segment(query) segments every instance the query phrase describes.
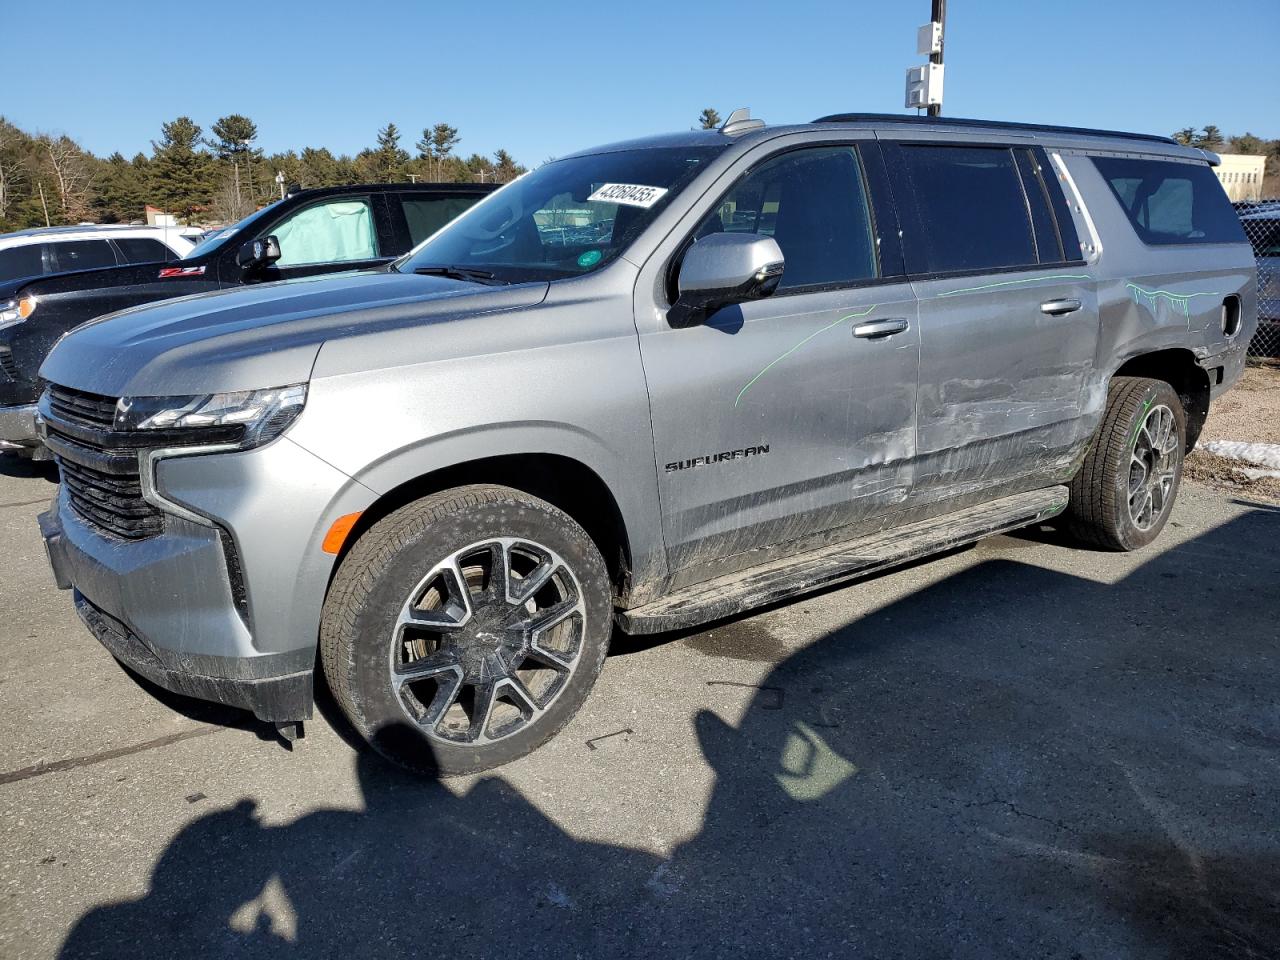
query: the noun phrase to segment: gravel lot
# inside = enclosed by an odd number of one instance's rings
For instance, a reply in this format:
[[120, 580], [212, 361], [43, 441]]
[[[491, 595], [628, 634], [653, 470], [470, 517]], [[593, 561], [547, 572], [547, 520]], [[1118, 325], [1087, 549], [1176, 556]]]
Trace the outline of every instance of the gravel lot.
[[1280, 721], [1275, 682], [1280, 625], [1280, 511], [1187, 485], [1167, 532], [1148, 550], [1126, 556], [1067, 549], [1048, 530], [988, 540], [974, 548], [707, 630], [616, 644], [594, 696], [564, 734], [533, 756], [489, 775], [436, 784], [412, 780], [348, 744], [342, 729], [317, 718], [292, 752], [242, 716], [185, 702], [178, 713], [138, 688], [86, 634], [48, 575], [33, 520], [53, 490], [47, 479], [12, 467], [0, 480], [0, 574], [10, 615], [0, 627], [8, 662], [0, 679], [0, 957], [210, 957], [624, 957], [1273, 957], [1280, 954]]
[[[1248, 367], [1241, 381], [1213, 404], [1200, 440], [1223, 440], [1280, 444], [1280, 362]], [[1248, 479], [1239, 472], [1234, 462], [1198, 449], [1186, 461], [1186, 474], [1198, 482], [1229, 493], [1240, 493], [1268, 502], [1280, 504], [1280, 479], [1272, 478]]]

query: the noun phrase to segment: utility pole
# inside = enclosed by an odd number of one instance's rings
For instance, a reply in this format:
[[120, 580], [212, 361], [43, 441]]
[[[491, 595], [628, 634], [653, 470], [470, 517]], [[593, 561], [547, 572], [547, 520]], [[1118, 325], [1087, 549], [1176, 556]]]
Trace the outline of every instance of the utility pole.
[[[943, 65], [943, 48], [945, 44], [946, 26], [946, 0], [932, 0], [932, 6], [931, 21], [941, 25], [941, 38], [936, 52], [930, 54], [930, 63]], [[927, 107], [927, 116], [936, 117], [941, 115], [941, 103], [931, 104]]]

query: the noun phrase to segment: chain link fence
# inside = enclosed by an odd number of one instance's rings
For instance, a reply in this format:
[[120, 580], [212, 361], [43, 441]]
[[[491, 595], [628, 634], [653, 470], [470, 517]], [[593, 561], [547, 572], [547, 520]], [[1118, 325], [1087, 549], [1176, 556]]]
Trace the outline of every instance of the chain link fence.
[[1257, 260], [1258, 284], [1258, 328], [1248, 348], [1248, 356], [1259, 358], [1280, 358], [1280, 199], [1251, 202], [1237, 202], [1235, 206], [1246, 234], [1254, 249]]

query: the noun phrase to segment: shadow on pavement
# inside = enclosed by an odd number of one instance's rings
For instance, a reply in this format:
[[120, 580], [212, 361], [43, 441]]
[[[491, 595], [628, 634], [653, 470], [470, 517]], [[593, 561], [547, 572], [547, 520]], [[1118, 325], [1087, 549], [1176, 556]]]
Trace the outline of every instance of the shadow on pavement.
[[[364, 810], [321, 810], [282, 826], [263, 825], [248, 799], [192, 822], [163, 851], [144, 898], [97, 907], [82, 917], [64, 945], [63, 956], [398, 956], [555, 957], [654, 956], [1096, 957], [1246, 958], [1280, 956], [1280, 724], [1275, 675], [1280, 625], [1280, 514], [1259, 509], [1194, 540], [1154, 553], [1124, 581], [1109, 585], [1003, 559], [990, 559], [843, 626], [775, 666], [736, 728], [702, 710], [694, 727], [716, 781], [700, 832], [667, 857], [572, 838], [497, 774], [478, 781], [465, 797], [392, 769], [365, 750], [356, 759]], [[643, 735], [644, 706], [630, 723]]]
[[53, 484], [58, 483], [58, 471], [55, 463], [50, 460], [36, 461], [10, 453], [0, 453], [0, 476], [5, 476], [17, 478], [42, 478]]

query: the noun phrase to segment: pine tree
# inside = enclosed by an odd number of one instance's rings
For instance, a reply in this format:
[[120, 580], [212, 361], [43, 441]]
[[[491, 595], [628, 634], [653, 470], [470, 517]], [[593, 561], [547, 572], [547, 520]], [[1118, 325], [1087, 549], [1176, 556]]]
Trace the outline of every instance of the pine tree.
[[214, 138], [204, 140], [205, 144], [213, 150], [216, 157], [229, 168], [223, 178], [231, 184], [230, 192], [237, 198], [236, 206], [252, 208], [257, 202], [263, 171], [261, 165], [262, 151], [254, 147], [258, 134], [257, 126], [250, 118], [239, 114], [231, 114], [218, 119], [210, 128]]
[[457, 128], [445, 123], [439, 123], [423, 130], [423, 138], [417, 142], [420, 158], [433, 162], [432, 175], [437, 182], [443, 180], [443, 169], [444, 161], [449, 158], [460, 139]]
[[126, 223], [143, 219], [146, 196], [145, 173], [140, 167], [139, 160], [145, 163], [145, 158], [139, 155], [132, 163], [117, 151], [100, 163], [98, 173], [95, 179], [95, 194], [92, 207], [97, 219], [105, 223], [120, 222]]
[[388, 123], [386, 127], [378, 131], [377, 146], [373, 151], [366, 153], [371, 171], [377, 182], [400, 182], [406, 179], [405, 167], [410, 159], [408, 153], [399, 147], [400, 132], [394, 123]]
[[1224, 143], [1224, 138], [1219, 127], [1212, 125], [1206, 125], [1201, 132], [1192, 142], [1193, 145], [1202, 148], [1212, 150], [1220, 150]]
[[209, 205], [214, 189], [213, 164], [210, 155], [196, 148], [201, 144], [201, 127], [189, 118], [184, 116], [162, 125], [162, 138], [153, 142], [153, 159], [151, 165], [150, 187], [154, 201], [164, 209], [191, 222], [197, 213]]
[[720, 115], [716, 109], [709, 107], [702, 110], [699, 120], [699, 127], [702, 129], [716, 129], [721, 126], [722, 122]]
[[516, 162], [512, 156], [504, 149], [499, 149], [494, 154], [494, 165], [493, 170], [496, 181], [506, 183], [526, 172], [526, 168]]

